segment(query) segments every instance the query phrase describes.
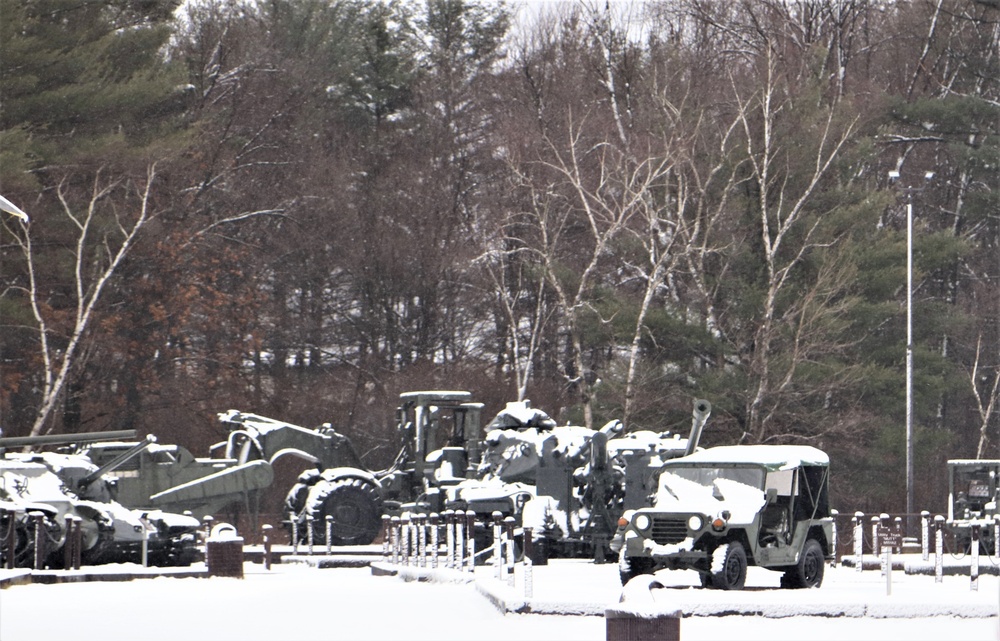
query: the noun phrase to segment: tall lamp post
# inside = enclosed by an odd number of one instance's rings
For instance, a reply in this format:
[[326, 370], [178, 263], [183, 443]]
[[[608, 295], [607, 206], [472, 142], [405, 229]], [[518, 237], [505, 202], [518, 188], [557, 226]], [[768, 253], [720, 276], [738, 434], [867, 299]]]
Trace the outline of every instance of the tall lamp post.
[[[901, 187], [907, 197], [906, 209], [907, 215], [907, 252], [906, 335], [905, 390], [906, 394], [905, 421], [906, 506], [906, 529], [908, 534], [915, 530], [915, 508], [913, 434], [913, 342], [912, 317], [913, 241], [913, 193], [922, 191], [926, 185], [934, 176], [934, 172], [929, 171], [924, 173], [924, 185], [919, 187]], [[889, 171], [890, 181], [894, 182], [900, 178], [899, 171]]]

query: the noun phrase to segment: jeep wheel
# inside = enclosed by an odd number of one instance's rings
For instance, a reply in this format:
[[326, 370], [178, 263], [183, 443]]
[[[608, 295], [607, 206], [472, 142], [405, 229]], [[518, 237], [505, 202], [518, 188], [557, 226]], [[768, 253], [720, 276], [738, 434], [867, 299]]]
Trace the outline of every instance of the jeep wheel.
[[795, 589], [820, 587], [824, 576], [825, 560], [821, 545], [814, 539], [808, 539], [800, 556], [799, 563], [786, 571], [780, 580], [781, 587]]
[[619, 569], [621, 582], [623, 586], [637, 576], [653, 573], [654, 564], [653, 559], [646, 557], [626, 557], [623, 549], [619, 561]]
[[742, 590], [745, 584], [747, 569], [747, 560], [745, 551], [741, 543], [733, 541], [717, 548], [713, 554], [711, 573], [711, 583], [714, 588], [728, 590]]

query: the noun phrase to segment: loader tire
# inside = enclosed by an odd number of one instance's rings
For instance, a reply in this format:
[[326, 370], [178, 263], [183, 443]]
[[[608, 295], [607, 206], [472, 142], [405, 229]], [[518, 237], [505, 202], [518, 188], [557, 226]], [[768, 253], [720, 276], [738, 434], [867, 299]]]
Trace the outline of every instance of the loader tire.
[[321, 481], [310, 490], [307, 505], [308, 513], [313, 517], [315, 542], [326, 544], [326, 515], [332, 516], [331, 537], [331, 545], [368, 545], [374, 541], [381, 529], [382, 502], [378, 487], [369, 482], [355, 477], [330, 481]]

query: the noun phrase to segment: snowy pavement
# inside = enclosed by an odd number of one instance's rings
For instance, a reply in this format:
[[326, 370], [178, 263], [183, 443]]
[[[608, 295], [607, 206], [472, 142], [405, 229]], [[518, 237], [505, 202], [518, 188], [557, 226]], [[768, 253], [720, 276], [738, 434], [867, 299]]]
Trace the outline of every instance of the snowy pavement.
[[[493, 567], [478, 567], [473, 582], [453, 582], [455, 574], [437, 571], [433, 581], [408, 581], [396, 576], [376, 576], [370, 568], [317, 569], [299, 564], [274, 565], [271, 572], [254, 563], [245, 564], [245, 578], [156, 578], [128, 581], [17, 585], [0, 591], [0, 640], [11, 641], [65, 638], [81, 641], [211, 639], [272, 640], [350, 639], [377, 641], [395, 639], [602, 640], [607, 637], [603, 609], [617, 607], [622, 593], [615, 564], [598, 565], [585, 561], [557, 561], [533, 569], [532, 599], [525, 599], [520, 576], [513, 589], [496, 580]], [[1000, 578], [982, 575], [974, 592], [967, 576], [947, 576], [938, 584], [933, 576], [892, 573], [891, 595], [880, 572], [831, 567], [820, 590], [776, 590], [778, 574], [751, 567], [745, 592], [725, 592], [694, 587], [697, 577], [691, 572], [661, 572], [656, 576], [667, 588], [649, 590], [640, 586], [625, 603], [649, 601], [657, 608], [682, 610], [681, 638], [690, 641], [736, 637], [746, 641], [781, 638], [836, 639], [997, 639]], [[141, 573], [143, 568], [120, 568]]]

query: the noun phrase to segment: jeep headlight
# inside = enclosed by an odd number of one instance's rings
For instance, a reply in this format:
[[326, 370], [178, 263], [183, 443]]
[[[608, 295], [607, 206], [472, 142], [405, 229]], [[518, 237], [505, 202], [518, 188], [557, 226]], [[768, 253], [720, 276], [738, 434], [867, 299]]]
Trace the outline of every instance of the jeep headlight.
[[639, 514], [634, 517], [633, 523], [636, 529], [641, 530], [647, 530], [651, 525], [651, 521], [650, 517], [646, 514]]
[[704, 525], [704, 519], [699, 515], [691, 515], [687, 521], [687, 526], [690, 531], [696, 532], [701, 530]]

